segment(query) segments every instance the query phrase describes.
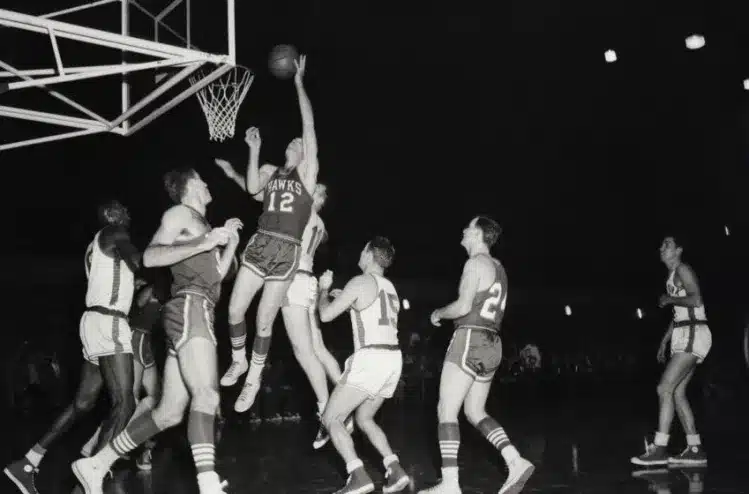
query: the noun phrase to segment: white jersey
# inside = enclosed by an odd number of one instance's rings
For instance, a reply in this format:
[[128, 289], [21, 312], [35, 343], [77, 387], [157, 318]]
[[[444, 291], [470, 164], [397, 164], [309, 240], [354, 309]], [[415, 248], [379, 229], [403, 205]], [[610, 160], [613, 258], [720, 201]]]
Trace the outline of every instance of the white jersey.
[[[688, 307], [673, 305], [673, 321], [676, 323], [687, 321], [707, 321], [704, 304], [697, 307]], [[666, 283], [667, 293], [673, 297], [687, 297], [687, 292], [683, 286], [677, 287], [674, 281], [676, 270], [671, 271]]]
[[369, 306], [361, 310], [351, 309], [350, 312], [353, 332], [354, 346], [355, 351], [363, 347], [373, 345], [398, 345], [397, 327], [400, 304], [397, 293], [392, 283], [387, 279], [379, 275], [369, 274], [377, 282], [377, 297]]
[[121, 312], [126, 314], [130, 312], [134, 291], [134, 274], [125, 262], [117, 256], [111, 258], [101, 250], [99, 243], [101, 232], [100, 230], [87, 248], [85, 260], [85, 267], [88, 280], [88, 286], [86, 296], [86, 307], [98, 306]]
[[302, 250], [298, 269], [302, 271], [312, 272], [314, 257], [317, 249], [326, 235], [325, 225], [323, 221], [317, 213], [313, 210], [303, 233], [301, 244]]

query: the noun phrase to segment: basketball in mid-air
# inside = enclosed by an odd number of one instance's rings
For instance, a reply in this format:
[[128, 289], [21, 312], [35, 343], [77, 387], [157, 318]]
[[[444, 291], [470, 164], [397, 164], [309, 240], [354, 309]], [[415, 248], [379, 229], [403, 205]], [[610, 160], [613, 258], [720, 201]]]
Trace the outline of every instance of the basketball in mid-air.
[[295, 73], [296, 69], [294, 64], [294, 60], [298, 60], [298, 51], [294, 46], [286, 44], [276, 46], [271, 50], [268, 63], [271, 74], [280, 79], [290, 79]]

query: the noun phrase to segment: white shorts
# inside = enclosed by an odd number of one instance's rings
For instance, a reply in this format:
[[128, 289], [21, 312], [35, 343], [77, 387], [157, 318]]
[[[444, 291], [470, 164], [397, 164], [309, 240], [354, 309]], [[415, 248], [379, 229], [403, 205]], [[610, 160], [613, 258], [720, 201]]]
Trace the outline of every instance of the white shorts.
[[98, 357], [132, 353], [132, 334], [127, 318], [90, 311], [85, 311], [80, 322], [80, 336], [83, 348], [83, 355], [86, 360], [98, 366]]
[[317, 301], [317, 279], [311, 273], [304, 271], [297, 271], [294, 276], [285, 296], [283, 306], [301, 306], [307, 308], [314, 307]]
[[712, 344], [712, 337], [711, 332], [708, 326], [704, 324], [678, 327], [674, 328], [671, 337], [671, 350], [672, 354], [678, 352], [689, 353], [698, 357], [698, 363], [702, 363], [710, 351]]
[[351, 386], [367, 393], [370, 399], [378, 397], [391, 398], [394, 394], [399, 382], [402, 370], [402, 355], [400, 350], [396, 350], [373, 348], [361, 348], [347, 359], [345, 365], [345, 370], [341, 379], [340, 384]]

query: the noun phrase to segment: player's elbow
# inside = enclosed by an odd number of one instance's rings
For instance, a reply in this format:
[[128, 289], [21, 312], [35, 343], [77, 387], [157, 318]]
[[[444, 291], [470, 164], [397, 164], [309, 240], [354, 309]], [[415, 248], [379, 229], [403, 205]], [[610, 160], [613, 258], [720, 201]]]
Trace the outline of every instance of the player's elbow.
[[459, 316], [457, 317], [461, 317], [469, 313], [472, 305], [470, 301], [463, 300], [459, 300], [457, 305], [458, 313], [459, 311]]
[[156, 265], [155, 261], [153, 257], [153, 251], [149, 248], [144, 251], [142, 258], [142, 266], [146, 268], [149, 268], [156, 267]]
[[330, 322], [334, 319], [329, 311], [324, 310], [320, 310], [319, 315], [320, 321], [324, 323], [328, 323]]

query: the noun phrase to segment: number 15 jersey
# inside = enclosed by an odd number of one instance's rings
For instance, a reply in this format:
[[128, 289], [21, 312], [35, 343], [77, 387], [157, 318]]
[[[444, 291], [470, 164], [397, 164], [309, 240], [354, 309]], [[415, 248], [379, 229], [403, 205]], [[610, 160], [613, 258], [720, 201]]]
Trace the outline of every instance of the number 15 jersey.
[[384, 277], [370, 273], [377, 285], [377, 296], [369, 306], [361, 310], [350, 308], [350, 313], [353, 332], [354, 350], [371, 345], [383, 345], [394, 346], [398, 345], [397, 327], [400, 302], [394, 286], [389, 280]]
[[264, 188], [263, 204], [264, 210], [258, 220], [258, 232], [264, 233], [289, 240], [299, 244], [302, 239], [303, 232], [309, 220], [312, 209], [312, 197], [302, 181], [296, 168], [290, 172], [285, 172], [283, 168], [278, 168], [273, 174]]
[[504, 314], [507, 300], [507, 291], [508, 285], [506, 272], [500, 262], [496, 259], [490, 258], [495, 267], [495, 274], [494, 281], [489, 288], [477, 292], [470, 310], [467, 314], [454, 320], [456, 328], [478, 328], [492, 331], [499, 332]]

